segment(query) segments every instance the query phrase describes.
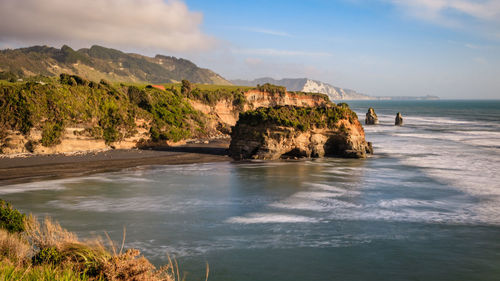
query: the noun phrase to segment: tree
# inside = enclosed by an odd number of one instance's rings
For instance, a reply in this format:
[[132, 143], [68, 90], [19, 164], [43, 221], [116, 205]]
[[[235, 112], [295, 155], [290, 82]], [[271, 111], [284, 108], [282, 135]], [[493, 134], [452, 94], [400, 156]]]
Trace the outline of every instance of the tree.
[[185, 79], [181, 81], [182, 84], [181, 89], [181, 93], [185, 95], [190, 93], [192, 89], [191, 83], [187, 80], [185, 80]]

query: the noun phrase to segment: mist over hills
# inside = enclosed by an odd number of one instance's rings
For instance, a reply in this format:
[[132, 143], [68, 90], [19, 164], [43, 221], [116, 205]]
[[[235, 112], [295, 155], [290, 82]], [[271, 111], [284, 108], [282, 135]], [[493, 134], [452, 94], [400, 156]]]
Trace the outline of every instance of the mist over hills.
[[195, 83], [229, 85], [228, 81], [218, 74], [208, 69], [204, 69], [185, 59], [170, 56], [158, 55], [151, 57], [130, 53], [125, 53], [118, 50], [95, 45], [89, 48], [74, 50], [65, 44], [61, 49], [45, 46], [37, 46], [15, 49], [0, 50], [0, 71], [8, 72], [20, 77], [39, 75], [52, 76], [64, 73], [75, 74], [93, 80], [107, 79], [111, 81], [132, 82], [167, 83], [180, 81], [186, 79]]

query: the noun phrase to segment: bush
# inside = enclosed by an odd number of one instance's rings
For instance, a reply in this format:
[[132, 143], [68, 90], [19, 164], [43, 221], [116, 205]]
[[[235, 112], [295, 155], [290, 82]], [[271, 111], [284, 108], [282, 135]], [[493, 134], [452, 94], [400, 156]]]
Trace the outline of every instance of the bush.
[[33, 256], [32, 261], [33, 265], [48, 264], [50, 264], [57, 265], [61, 263], [63, 259], [63, 257], [59, 251], [54, 247], [50, 247], [48, 248], [44, 248], [42, 249], [37, 253]]
[[61, 141], [61, 137], [64, 129], [62, 121], [57, 121], [59, 122], [46, 122], [42, 130], [42, 135], [41, 144], [46, 147], [49, 147], [60, 143]]
[[267, 83], [263, 85], [257, 85], [257, 89], [262, 92], [265, 92], [273, 94], [279, 94], [280, 96], [284, 96], [286, 93], [286, 87], [273, 85], [269, 83]]
[[132, 104], [134, 104], [147, 111], [151, 111], [152, 105], [151, 106], [151, 101], [149, 95], [144, 91], [138, 90], [140, 89], [134, 86], [130, 86], [127, 92], [129, 99]]
[[241, 92], [237, 92], [234, 96], [233, 102], [233, 106], [235, 106], [239, 111], [243, 111], [245, 103], [246, 103], [246, 99], [243, 93]]
[[192, 86], [191, 88], [191, 83], [187, 80], [182, 80], [181, 83], [182, 84], [181, 87], [181, 93], [184, 94], [189, 94], [191, 92]]
[[251, 111], [242, 112], [239, 116], [238, 124], [246, 124], [252, 126], [257, 126], [263, 124], [292, 127], [301, 131], [305, 131], [312, 127], [323, 128], [328, 128], [335, 129], [339, 120], [343, 119], [347, 119], [352, 123], [356, 115], [347, 107], [342, 106], [328, 107], [306, 107], [284, 106], [277, 106], [268, 108], [264, 107]]
[[6, 86], [0, 89], [0, 125], [2, 128], [9, 129], [18, 130], [26, 135], [34, 125], [34, 105], [28, 98], [28, 92], [30, 88], [30, 85], [26, 85], [22, 87]]
[[60, 77], [59, 80], [61, 84], [63, 84], [73, 86], [81, 85], [85, 86], [89, 86], [90, 82], [87, 80], [79, 76], [75, 75], [71, 75], [63, 73], [58, 77]]
[[17, 210], [13, 208], [11, 204], [4, 201], [5, 200], [0, 200], [0, 228], [5, 229], [11, 233], [22, 232], [25, 230], [25, 223], [26, 215], [21, 213]]
[[117, 141], [121, 140], [122, 136], [119, 130], [120, 125], [124, 124], [124, 119], [121, 115], [117, 106], [111, 99], [110, 101], [106, 102], [102, 105], [102, 109], [104, 112], [104, 114], [100, 120], [99, 124], [102, 129], [102, 136], [106, 143], [106, 144], [110, 144]]

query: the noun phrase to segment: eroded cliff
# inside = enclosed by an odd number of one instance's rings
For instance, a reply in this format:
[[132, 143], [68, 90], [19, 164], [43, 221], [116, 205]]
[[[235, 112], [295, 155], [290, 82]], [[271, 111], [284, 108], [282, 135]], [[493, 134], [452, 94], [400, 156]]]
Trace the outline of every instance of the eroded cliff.
[[364, 158], [373, 151], [370, 143], [366, 142], [364, 131], [355, 113], [345, 105], [339, 106], [309, 107], [281, 106], [266, 108], [260, 108], [256, 110], [241, 113], [238, 121], [231, 134], [230, 155], [234, 160], [251, 159], [269, 160], [295, 158], [315, 158], [327, 156], [333, 156], [355, 158]]
[[44, 154], [84, 152], [117, 148], [129, 148], [155, 146], [168, 146], [182, 144], [188, 141], [198, 139], [229, 138], [231, 126], [235, 125], [240, 112], [263, 106], [289, 105], [302, 106], [324, 106], [330, 103], [325, 95], [296, 92], [287, 92], [285, 88], [269, 85], [265, 85], [254, 88], [242, 88], [231, 86], [191, 85], [187, 82], [182, 84], [167, 84], [159, 86], [140, 86], [109, 83], [105, 81], [97, 82], [89, 81], [75, 75], [62, 74], [58, 79], [46, 78], [42, 81], [34, 81], [10, 83], [0, 81], [0, 154], [6, 155], [24, 153]]

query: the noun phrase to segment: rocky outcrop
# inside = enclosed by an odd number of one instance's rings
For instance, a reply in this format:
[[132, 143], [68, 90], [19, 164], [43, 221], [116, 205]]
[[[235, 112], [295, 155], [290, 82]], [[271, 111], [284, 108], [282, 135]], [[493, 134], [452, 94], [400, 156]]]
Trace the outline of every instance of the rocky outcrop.
[[403, 125], [403, 121], [402, 114], [399, 112], [398, 112], [395, 119], [395, 125], [397, 126], [401, 126]]
[[365, 124], [370, 125], [374, 125], [379, 123], [378, 118], [373, 108], [371, 106], [366, 114]]
[[300, 92], [287, 92], [286, 88], [270, 85], [263, 85], [256, 88], [242, 88], [221, 86], [204, 89], [194, 89], [180, 93], [172, 87], [164, 90], [152, 87], [139, 88], [134, 86], [125, 86], [115, 87], [105, 82], [96, 83], [74, 75], [61, 74], [59, 81], [17, 83], [12, 85], [0, 85], [0, 155], [31, 154], [47, 154], [85, 152], [112, 149], [123, 149], [158, 146], [174, 146], [198, 139], [211, 139], [228, 138], [232, 127], [236, 124], [240, 112], [257, 108], [285, 105], [304, 107], [330, 106], [332, 104], [326, 95]]
[[257, 159], [268, 160], [296, 158], [315, 158], [329, 156], [356, 158], [364, 158], [373, 152], [371, 144], [366, 142], [364, 131], [355, 113], [345, 106], [338, 106], [318, 108], [303, 108], [284, 106], [285, 107], [259, 108], [258, 110], [241, 113], [238, 122], [232, 131], [229, 152], [231, 157], [236, 160], [249, 159]]
[[242, 93], [246, 101], [243, 107], [235, 106], [232, 100], [223, 99], [211, 105], [206, 104], [200, 101], [191, 99], [189, 101], [192, 107], [209, 116], [212, 116], [215, 123], [223, 125], [234, 126], [238, 119], [240, 112], [255, 109], [261, 107], [266, 107], [283, 106], [287, 105], [291, 106], [308, 107], [317, 107], [326, 106], [331, 103], [325, 95], [317, 94], [309, 94], [298, 92], [285, 92], [282, 94], [265, 92], [256, 89], [252, 89]]

